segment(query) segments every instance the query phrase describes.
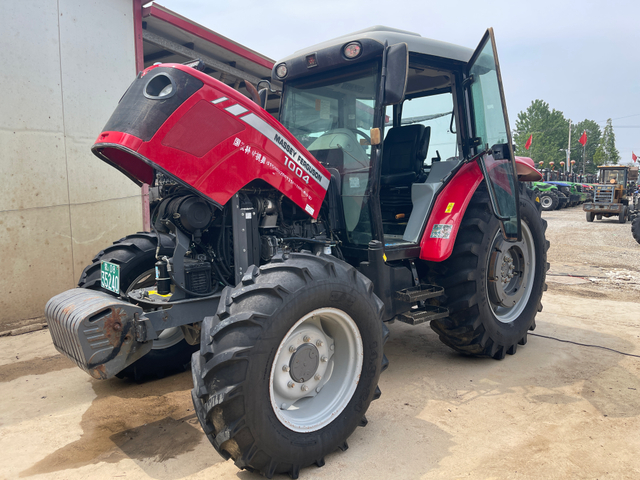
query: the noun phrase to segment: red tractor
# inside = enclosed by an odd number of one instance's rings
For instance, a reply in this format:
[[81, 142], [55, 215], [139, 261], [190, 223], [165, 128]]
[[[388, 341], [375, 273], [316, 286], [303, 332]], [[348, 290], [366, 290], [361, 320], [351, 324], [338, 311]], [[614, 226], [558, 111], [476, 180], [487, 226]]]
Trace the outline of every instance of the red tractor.
[[514, 156], [492, 29], [487, 31], [476, 51], [384, 27], [374, 27], [307, 48], [275, 64], [271, 77], [283, 86], [279, 121], [262, 109], [269, 88], [254, 92], [253, 101], [190, 65], [167, 64], [149, 67], [138, 75], [94, 144], [92, 152], [139, 184], [152, 184], [152, 232], [129, 235], [99, 253], [84, 271], [78, 286], [51, 299], [45, 310], [55, 346], [95, 378], [163, 374], [191, 362], [194, 385], [192, 395], [199, 422], [216, 450], [241, 468], [266, 474], [288, 473], [295, 479], [301, 467], [323, 465], [326, 454], [347, 447], [347, 439], [357, 426], [365, 426], [368, 405], [380, 396], [377, 380], [388, 364], [382, 348], [390, 332], [386, 326], [396, 320], [415, 325], [428, 321], [444, 343], [462, 354], [502, 358], [526, 343], [545, 290], [548, 244], [537, 198], [517, 180], [532, 181], [541, 177], [529, 161]]

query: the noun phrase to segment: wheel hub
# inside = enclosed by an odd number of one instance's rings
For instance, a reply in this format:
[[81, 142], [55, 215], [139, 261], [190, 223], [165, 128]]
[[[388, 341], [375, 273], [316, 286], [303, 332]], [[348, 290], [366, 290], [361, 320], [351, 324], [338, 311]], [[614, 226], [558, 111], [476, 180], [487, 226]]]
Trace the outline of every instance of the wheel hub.
[[332, 422], [347, 405], [356, 389], [361, 373], [364, 350], [361, 337], [353, 319], [343, 311], [333, 308], [321, 308], [306, 315], [293, 326], [281, 341], [271, 367], [270, 384], [271, 405], [276, 416], [282, 424], [293, 431], [302, 432], [316, 431]]
[[531, 283], [534, 277], [533, 273], [535, 269], [535, 255], [532, 236], [527, 224], [522, 221], [522, 240], [518, 242], [507, 242], [499, 231], [493, 241], [492, 253], [489, 259], [487, 288], [491, 307], [498, 320], [504, 323], [511, 322], [520, 315], [528, 300], [531, 290]]
[[289, 365], [290, 369], [290, 376], [294, 382], [302, 383], [311, 378], [316, 374], [320, 360], [318, 349], [312, 343], [305, 343], [299, 347], [291, 357]]

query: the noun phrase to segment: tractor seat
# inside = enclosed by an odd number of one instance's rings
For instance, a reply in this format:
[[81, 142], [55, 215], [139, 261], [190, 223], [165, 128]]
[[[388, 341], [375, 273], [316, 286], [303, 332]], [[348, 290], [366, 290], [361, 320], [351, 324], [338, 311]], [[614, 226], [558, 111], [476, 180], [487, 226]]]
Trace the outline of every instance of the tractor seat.
[[422, 175], [423, 164], [427, 154], [430, 135], [430, 128], [419, 124], [410, 125], [391, 128], [384, 139], [381, 178], [381, 187], [408, 186], [417, 181]]

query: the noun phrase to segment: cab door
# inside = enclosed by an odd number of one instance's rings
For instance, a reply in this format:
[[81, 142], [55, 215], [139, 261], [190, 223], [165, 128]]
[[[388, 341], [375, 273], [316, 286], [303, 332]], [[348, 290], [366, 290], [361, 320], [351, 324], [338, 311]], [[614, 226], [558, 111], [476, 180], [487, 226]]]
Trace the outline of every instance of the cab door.
[[516, 241], [521, 239], [518, 188], [514, 153], [494, 36], [493, 29], [489, 27], [467, 65], [467, 77], [465, 84], [471, 112], [472, 154], [478, 157], [478, 162], [484, 175], [495, 215], [502, 222], [502, 232], [506, 240]]

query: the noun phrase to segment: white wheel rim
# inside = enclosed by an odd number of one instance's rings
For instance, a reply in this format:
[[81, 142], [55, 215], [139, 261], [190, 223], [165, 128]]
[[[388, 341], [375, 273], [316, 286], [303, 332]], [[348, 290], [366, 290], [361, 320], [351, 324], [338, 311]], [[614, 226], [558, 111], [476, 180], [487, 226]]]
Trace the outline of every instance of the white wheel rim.
[[[271, 405], [276, 417], [285, 427], [296, 432], [312, 432], [323, 428], [336, 419], [349, 403], [357, 387], [362, 369], [364, 350], [361, 336], [353, 319], [343, 311], [333, 308], [322, 308], [313, 311], [301, 318], [287, 333], [278, 348], [271, 369], [269, 389]], [[305, 351], [305, 368], [299, 367], [304, 363], [298, 360]], [[313, 357], [317, 354], [317, 365], [313, 365]], [[302, 378], [298, 375], [302, 373], [310, 378]]]
[[[509, 306], [502, 305], [492, 300], [491, 296], [488, 292], [487, 296], [490, 307], [496, 319], [502, 323], [510, 323], [516, 320], [523, 312], [528, 302], [532, 292], [533, 284], [535, 278], [536, 264], [535, 246], [531, 232], [526, 222], [522, 221], [522, 240], [519, 242], [503, 242], [502, 245], [508, 246], [508, 251], [503, 253], [512, 257], [522, 256], [516, 272], [513, 271], [513, 263], [509, 263], [510, 269], [507, 273], [512, 276], [506, 278], [501, 286], [502, 291], [505, 295], [506, 301], [511, 296], [515, 297], [514, 285], [517, 285], [525, 291], [519, 294], [513, 305]], [[494, 246], [498, 238], [503, 234], [499, 230], [493, 242]], [[515, 278], [518, 271], [520, 278]], [[498, 279], [499, 283], [503, 279]]]

